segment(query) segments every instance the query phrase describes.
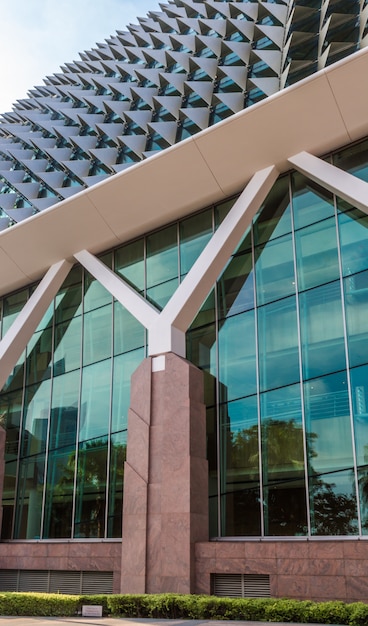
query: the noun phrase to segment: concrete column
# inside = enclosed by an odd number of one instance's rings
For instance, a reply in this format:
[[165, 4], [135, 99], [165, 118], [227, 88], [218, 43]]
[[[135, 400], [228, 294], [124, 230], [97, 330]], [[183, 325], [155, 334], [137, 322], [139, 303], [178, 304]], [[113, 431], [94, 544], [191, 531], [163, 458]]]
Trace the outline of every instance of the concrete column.
[[169, 592], [190, 593], [194, 591], [194, 547], [196, 542], [208, 540], [208, 474], [206, 456], [206, 439], [205, 406], [203, 402], [203, 373], [184, 359], [172, 353], [146, 359], [133, 375], [131, 386], [131, 407], [129, 411], [127, 460], [125, 467], [124, 490], [121, 593], [152, 593]]

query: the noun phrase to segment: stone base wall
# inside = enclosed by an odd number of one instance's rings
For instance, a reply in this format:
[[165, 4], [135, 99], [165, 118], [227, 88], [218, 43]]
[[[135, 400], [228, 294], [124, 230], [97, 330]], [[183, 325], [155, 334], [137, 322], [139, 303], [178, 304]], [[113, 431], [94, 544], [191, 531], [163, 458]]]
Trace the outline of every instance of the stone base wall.
[[120, 587], [120, 571], [122, 546], [121, 542], [54, 542], [50, 541], [30, 542], [15, 542], [0, 543], [0, 569], [19, 570], [105, 571], [114, 571], [113, 591], [118, 594]]
[[211, 590], [211, 573], [219, 573], [270, 574], [270, 596], [278, 597], [324, 601], [330, 600], [357, 601], [367, 601], [368, 577], [368, 540], [350, 540], [280, 541], [220, 541], [196, 543], [196, 593], [210, 594]]

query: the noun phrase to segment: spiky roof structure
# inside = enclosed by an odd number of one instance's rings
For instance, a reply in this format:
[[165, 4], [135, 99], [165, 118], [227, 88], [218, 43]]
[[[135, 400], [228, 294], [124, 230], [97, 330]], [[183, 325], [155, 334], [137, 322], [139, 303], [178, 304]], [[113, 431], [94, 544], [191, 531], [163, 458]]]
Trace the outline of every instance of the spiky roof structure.
[[0, 116], [0, 231], [117, 172], [208, 127], [350, 54], [367, 44], [368, 0], [276, 0], [212, 1], [174, 0], [122, 31], [91, 50], [80, 54], [80, 60], [65, 65], [60, 73], [47, 77], [44, 85], [30, 90], [29, 98], [16, 102], [13, 111]]

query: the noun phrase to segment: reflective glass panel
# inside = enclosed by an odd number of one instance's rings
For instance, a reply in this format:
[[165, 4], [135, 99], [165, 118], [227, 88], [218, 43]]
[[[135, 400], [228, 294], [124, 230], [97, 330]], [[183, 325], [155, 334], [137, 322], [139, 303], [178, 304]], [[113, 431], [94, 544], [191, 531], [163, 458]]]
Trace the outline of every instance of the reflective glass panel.
[[[213, 406], [216, 402], [216, 383], [217, 361], [217, 353], [216, 332], [215, 325], [212, 324], [202, 328], [191, 330], [187, 335], [187, 355], [189, 360], [204, 371], [204, 401], [207, 406]], [[224, 395], [226, 399], [226, 390], [224, 390]], [[221, 383], [220, 385], [220, 394], [221, 392]]]
[[[94, 278], [86, 271], [84, 273], [84, 311], [87, 312], [110, 303], [112, 299], [111, 295], [99, 281]], [[101, 256], [100, 261], [110, 269], [112, 265], [112, 254]]]
[[72, 535], [72, 514], [74, 483], [75, 465], [75, 445], [50, 452], [48, 458], [48, 463], [46, 487], [45, 514], [44, 518], [43, 538], [70, 538]]
[[358, 483], [362, 529], [362, 534], [368, 534], [368, 365], [356, 368], [353, 368], [350, 373], [353, 410], [354, 420], [355, 444], [357, 461]]
[[12, 539], [12, 529], [15, 506], [16, 487], [17, 465], [16, 461], [5, 462], [2, 501], [2, 505], [3, 509], [2, 514], [2, 519], [1, 536], [2, 540]]
[[132, 350], [145, 345], [145, 329], [119, 302], [115, 301], [114, 304], [114, 355]]
[[339, 265], [336, 236], [336, 226], [335, 219], [331, 218], [304, 228], [295, 232], [296, 252], [298, 275], [298, 284], [299, 290], [304, 290], [335, 280], [339, 277]]
[[108, 515], [108, 520], [107, 537], [122, 537], [122, 517], [123, 495], [124, 465], [126, 458], [126, 448], [127, 432], [114, 434], [111, 438], [110, 462], [109, 477], [109, 492]]
[[220, 317], [225, 317], [239, 313], [250, 309], [254, 307], [254, 275], [252, 267], [252, 254], [250, 253], [238, 255], [231, 260], [218, 282], [219, 313]]
[[144, 239], [140, 239], [120, 248], [115, 252], [115, 271], [139, 291], [143, 291], [145, 286], [144, 269]]
[[221, 458], [221, 523], [223, 536], [247, 536], [259, 535], [261, 526], [260, 509], [259, 468], [259, 445], [257, 399], [255, 395], [247, 398], [220, 406]]
[[345, 368], [346, 364], [342, 315], [340, 283], [337, 281], [301, 294], [300, 299], [300, 316], [303, 366], [304, 378], [311, 378]]
[[83, 368], [82, 377], [82, 389], [80, 415], [80, 424], [79, 441], [82, 441], [107, 434], [109, 430], [110, 414], [110, 396], [111, 374], [111, 360], [106, 360], [90, 366]]
[[259, 372], [260, 390], [266, 390], [291, 384], [300, 380], [296, 304], [296, 299], [292, 296], [259, 308], [258, 313]]
[[203, 249], [212, 236], [212, 209], [184, 220], [180, 224], [180, 272], [182, 277], [188, 272]]
[[254, 394], [256, 391], [256, 359], [255, 336], [255, 318], [254, 311], [248, 311], [248, 312], [228, 318], [221, 322], [219, 330], [219, 381], [221, 388], [221, 401], [236, 399], [245, 396]]
[[137, 369], [144, 357], [144, 350], [142, 348], [120, 355], [114, 358], [113, 367], [113, 383], [112, 410], [111, 431], [116, 432], [127, 428], [128, 411], [130, 404], [130, 382], [132, 373]]
[[367, 147], [367, 141], [363, 141], [356, 145], [350, 146], [346, 149], [341, 151], [333, 156], [333, 163], [338, 167], [353, 174], [356, 177], [368, 182], [368, 170]]
[[74, 536], [78, 538], [103, 538], [105, 531], [106, 478], [107, 476], [107, 438], [104, 437], [84, 442], [80, 444], [78, 452], [77, 480], [75, 524]]
[[299, 173], [292, 174], [293, 206], [294, 221], [295, 229], [299, 229], [311, 224], [334, 216], [334, 203], [332, 194]]
[[49, 420], [51, 387], [49, 379], [40, 383], [27, 388], [25, 394], [21, 449], [23, 456], [33, 455], [46, 450], [47, 439]]
[[[345, 212], [338, 214], [338, 218], [340, 239], [342, 268], [344, 276], [351, 276], [360, 271], [368, 269], [368, 216], [357, 209], [350, 209]], [[342, 205], [342, 203], [338, 201], [338, 207], [344, 209], [346, 205]]]
[[368, 271], [352, 275], [344, 279], [345, 307], [347, 327], [348, 340], [349, 362], [351, 367], [363, 364], [368, 362], [368, 317], [367, 313], [368, 309]]
[[32, 384], [50, 377], [51, 373], [52, 345], [52, 328], [49, 327], [44, 330], [34, 334], [27, 346], [27, 356], [26, 367], [27, 371], [26, 378], [26, 384]]
[[147, 280], [147, 289], [169, 281], [178, 277], [178, 253], [177, 226], [173, 225], [147, 237], [147, 258], [146, 262]]
[[49, 445], [50, 449], [61, 448], [71, 446], [75, 446], [78, 420], [79, 395], [80, 385], [80, 370], [56, 377], [53, 382], [50, 422]]
[[53, 375], [57, 376], [66, 372], [79, 368], [81, 364], [81, 337], [82, 317], [78, 316], [65, 322], [56, 325], [54, 331], [54, 342]]
[[254, 222], [253, 228], [255, 245], [267, 243], [270, 239], [277, 238], [291, 232], [291, 214], [289, 194], [289, 177], [286, 176], [281, 178], [276, 182], [266, 199]]
[[308, 529], [305, 481], [304, 452], [304, 445], [301, 406], [300, 384], [261, 394], [261, 413], [262, 453], [264, 519], [265, 535], [274, 536], [281, 536], [286, 535], [293, 536], [307, 534]]
[[39, 539], [41, 531], [42, 499], [43, 497], [43, 488], [45, 481], [44, 473], [45, 465], [45, 454], [33, 456], [21, 459], [18, 471], [18, 486], [16, 506], [15, 539]]
[[28, 299], [28, 288], [3, 299], [3, 305], [2, 335], [3, 337], [7, 331], [10, 327], [16, 318], [19, 312], [21, 311]]
[[206, 423], [207, 447], [209, 494], [209, 523], [210, 537], [216, 537], [220, 535], [218, 523], [218, 501], [218, 460], [217, 455], [218, 445], [217, 422], [217, 412], [216, 407], [209, 407], [206, 412]]
[[86, 365], [108, 358], [111, 354], [112, 348], [112, 306], [108, 305], [89, 312], [84, 315], [83, 344], [83, 363]]
[[63, 322], [81, 313], [82, 311], [82, 269], [79, 267], [74, 267], [68, 275], [58, 293], [55, 299], [55, 323]]
[[293, 248], [291, 234], [286, 236], [270, 241], [264, 245], [256, 248], [255, 251], [257, 300], [258, 306], [295, 293], [295, 278], [293, 252]]
[[311, 380], [304, 384], [305, 413], [306, 417], [311, 525], [311, 533], [317, 535], [348, 535], [357, 533], [356, 489], [355, 489], [352, 438], [347, 379], [346, 372], [339, 373]]

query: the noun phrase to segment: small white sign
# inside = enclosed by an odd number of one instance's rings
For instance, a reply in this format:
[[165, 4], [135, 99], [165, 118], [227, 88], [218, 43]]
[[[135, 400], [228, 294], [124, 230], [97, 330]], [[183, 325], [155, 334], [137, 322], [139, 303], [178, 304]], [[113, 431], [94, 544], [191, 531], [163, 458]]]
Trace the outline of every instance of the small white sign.
[[82, 617], [102, 617], [102, 613], [103, 607], [100, 605], [83, 605], [82, 608]]

